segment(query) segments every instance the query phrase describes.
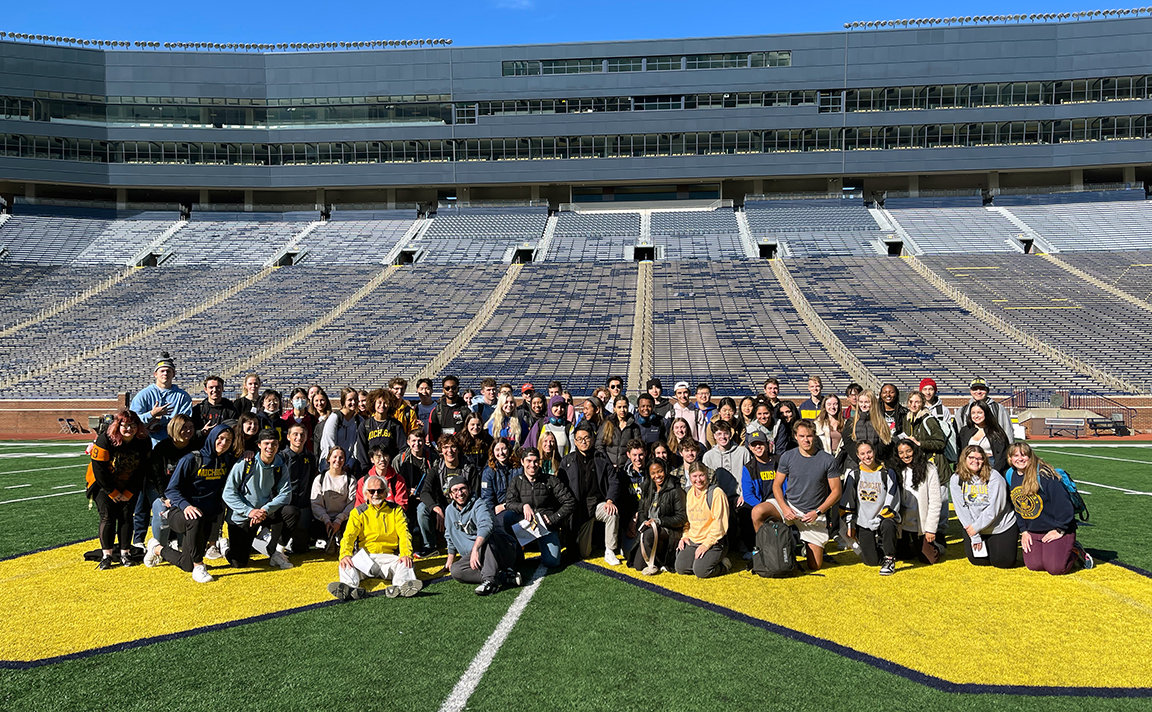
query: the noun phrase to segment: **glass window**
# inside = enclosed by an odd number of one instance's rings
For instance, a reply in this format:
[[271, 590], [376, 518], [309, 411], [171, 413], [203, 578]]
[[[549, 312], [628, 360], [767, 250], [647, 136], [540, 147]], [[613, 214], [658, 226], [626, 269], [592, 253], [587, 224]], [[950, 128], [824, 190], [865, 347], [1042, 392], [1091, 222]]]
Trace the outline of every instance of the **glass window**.
[[678, 56], [657, 56], [646, 58], [646, 67], [647, 71], [659, 71], [678, 70], [682, 69], [682, 57]]
[[608, 72], [637, 72], [643, 70], [643, 58], [639, 57], [626, 57], [622, 58], [611, 58], [607, 60]]

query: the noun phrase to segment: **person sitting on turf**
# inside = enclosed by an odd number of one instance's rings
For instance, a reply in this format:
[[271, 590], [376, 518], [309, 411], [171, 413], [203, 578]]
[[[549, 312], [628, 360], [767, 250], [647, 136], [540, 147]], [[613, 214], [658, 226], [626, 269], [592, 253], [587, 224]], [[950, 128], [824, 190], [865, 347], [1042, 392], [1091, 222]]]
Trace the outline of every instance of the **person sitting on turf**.
[[507, 512], [517, 515], [518, 519], [531, 522], [538, 516], [549, 533], [536, 540], [541, 553], [541, 563], [548, 568], [557, 568], [560, 564], [561, 545], [558, 531], [568, 520], [576, 506], [576, 499], [561, 478], [547, 475], [542, 470], [540, 453], [534, 448], [525, 448], [521, 453], [521, 469], [512, 478], [508, 485], [505, 502]]
[[332, 447], [329, 453], [329, 466], [327, 471], [316, 476], [311, 487], [310, 507], [312, 526], [310, 534], [316, 538], [318, 547], [323, 540], [325, 552], [330, 554], [335, 553], [348, 518], [356, 503], [357, 494], [355, 479], [345, 468], [345, 454], [343, 448], [337, 445]]
[[471, 584], [479, 584], [475, 590], [476, 595], [486, 596], [499, 591], [503, 585], [521, 585], [521, 574], [513, 567], [517, 558], [516, 544], [509, 539], [502, 526], [496, 526], [492, 509], [483, 498], [473, 497], [466, 477], [456, 476], [449, 481], [449, 495], [451, 502], [446, 509], [445, 522], [445, 533], [447, 541], [447, 558], [445, 566], [454, 580]]
[[880, 566], [880, 575], [890, 575], [894, 573], [901, 502], [900, 484], [895, 473], [875, 459], [875, 451], [870, 442], [862, 441], [856, 444], [858, 466], [849, 470], [843, 483], [844, 491], [841, 505], [846, 512], [847, 536], [857, 540], [859, 545], [858, 553], [862, 561], [869, 566]]
[[390, 579], [390, 584], [383, 593], [389, 598], [414, 596], [422, 589], [423, 583], [416, 575], [413, 568], [411, 535], [403, 509], [387, 501], [388, 487], [379, 477], [370, 476], [363, 487], [369, 501], [353, 509], [346, 526], [340, 548], [340, 560], [338, 565], [339, 581], [328, 584], [328, 591], [335, 597], [343, 601], [363, 599], [368, 595], [360, 585], [364, 578]]
[[978, 445], [967, 445], [962, 450], [954, 473], [950, 481], [950, 492], [956, 515], [963, 529], [965, 550], [971, 564], [984, 566], [991, 565], [997, 568], [1011, 568], [1016, 566], [1016, 547], [1020, 538], [1016, 515], [1009, 500], [1007, 484], [1001, 474], [990, 466], [986, 452]]
[[194, 582], [205, 583], [213, 581], [203, 562], [214, 521], [224, 508], [222, 493], [229, 470], [235, 461], [233, 450], [233, 432], [226, 421], [214, 427], [209, 433], [202, 448], [182, 457], [166, 487], [165, 496], [171, 504], [166, 516], [171, 533], [181, 537], [180, 549], [175, 549], [166, 543], [162, 546], [154, 536], [147, 541], [144, 565], [151, 567], [156, 566], [161, 558], [191, 574]]
[[152, 473], [151, 456], [152, 444], [137, 414], [129, 410], [121, 410], [116, 414], [106, 430], [98, 435], [91, 449], [87, 478], [87, 496], [96, 506], [99, 512], [99, 537], [103, 555], [98, 565], [99, 570], [112, 569], [115, 542], [119, 539], [119, 562], [126, 567], [136, 565], [140, 562], [131, 558], [133, 516], [146, 480]]
[[576, 537], [576, 549], [580, 559], [586, 559], [591, 554], [593, 530], [596, 520], [604, 523], [605, 562], [614, 566], [620, 563], [616, 553], [620, 530], [620, 513], [616, 503], [621, 494], [616, 470], [604, 453], [594, 449], [595, 434], [590, 426], [582, 423], [574, 432], [575, 451], [562, 459], [559, 476], [574, 496], [576, 502], [572, 520], [571, 532]]
[[835, 458], [823, 450], [816, 437], [816, 427], [811, 420], [801, 419], [791, 427], [798, 446], [780, 455], [776, 477], [773, 482], [773, 494], [780, 509], [779, 516], [783, 522], [798, 529], [801, 540], [806, 545], [808, 566], [812, 571], [822, 567], [824, 548], [829, 538], [827, 530], [827, 512], [839, 503], [842, 490], [841, 480], [835, 468]]
[[678, 574], [694, 574], [699, 578], [710, 578], [730, 570], [730, 563], [726, 555], [727, 550], [728, 500], [720, 488], [710, 484], [708, 469], [701, 463], [694, 463], [689, 470], [691, 489], [687, 491], [685, 505], [687, 522], [684, 526], [683, 534], [677, 546], [675, 569]]
[[[169, 438], [153, 447], [151, 457], [152, 467], [151, 482], [145, 484], [145, 493], [151, 488], [156, 494], [148, 504], [151, 514], [152, 537], [165, 544], [169, 541], [170, 532], [168, 526], [166, 513], [171, 504], [164, 494], [165, 490], [181, 459], [188, 454], [199, 449], [193, 420], [190, 416], [176, 415], [169, 422], [168, 428]], [[134, 521], [133, 542], [144, 536], [148, 527], [146, 522], [142, 527], [136, 517]], [[137, 504], [137, 513], [141, 505]]]
[[637, 518], [639, 522], [638, 535], [629, 557], [630, 566], [641, 571], [645, 575], [655, 575], [662, 569], [675, 568], [675, 556], [687, 519], [685, 493], [676, 480], [666, 474], [666, 465], [657, 459], [648, 466], [648, 475], [644, 482]]
[[1018, 442], [1008, 448], [1008, 459], [1012, 467], [1007, 473], [1011, 500], [1022, 530], [1021, 541], [1025, 566], [1031, 571], [1046, 571], [1053, 576], [1071, 573], [1077, 563], [1088, 569], [1095, 567], [1093, 559], [1076, 540], [1077, 527], [1074, 506], [1070, 495], [1063, 483], [1060, 472], [1038, 457], [1028, 443]]
[[[264, 428], [257, 435], [258, 456], [249, 461], [242, 460], [233, 466], [223, 491], [223, 500], [230, 510], [227, 559], [232, 566], [247, 566], [254, 545], [269, 557], [269, 566], [286, 570], [294, 566], [281, 551], [298, 522], [299, 512], [291, 503], [292, 491], [290, 478], [278, 453], [280, 436], [272, 428]], [[271, 538], [266, 545], [257, 537], [260, 527], [270, 527]]]

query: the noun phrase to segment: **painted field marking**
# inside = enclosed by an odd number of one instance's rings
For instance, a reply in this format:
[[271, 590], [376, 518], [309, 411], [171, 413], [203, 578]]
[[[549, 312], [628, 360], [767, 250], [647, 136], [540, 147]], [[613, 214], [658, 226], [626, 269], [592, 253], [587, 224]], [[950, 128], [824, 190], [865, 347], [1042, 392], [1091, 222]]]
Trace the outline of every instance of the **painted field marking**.
[[519, 594], [486, 642], [440, 708], [440, 712], [461, 712], [476, 689], [483, 675], [541, 583], [546, 567], [539, 565], [533, 574], [529, 583]]
[[31, 487], [31, 484], [22, 484], [18, 485], [13, 485], [4, 487], [4, 489], [14, 489], [27, 487]]
[[1127, 458], [1122, 458], [1067, 452], [1056, 450], [1050, 450], [1049, 452], [1062, 455], [1085, 458], [1132, 463], [1137, 464], [1152, 465], [1152, 461], [1146, 461]]
[[1082, 483], [1107, 489], [1119, 491], [1131, 495], [1135, 495], [1152, 496], [1152, 492], [1146, 492], [1111, 486], [1093, 482], [1085, 481], [1081, 481]]
[[76, 485], [70, 484], [64, 484], [66, 485], [61, 485], [53, 487], [52, 489], [60, 489], [71, 488], [75, 486]]
[[38, 496], [4, 501], [0, 501], [0, 505], [36, 500], [67, 495], [84, 493], [86, 490], [78, 490], [70, 492], [64, 492]]
[[78, 441], [56, 442], [0, 442], [0, 447], [76, 447], [89, 441]]
[[40, 452], [26, 452], [18, 453], [6, 452], [0, 454], [0, 459], [18, 459], [31, 458], [54, 459], [86, 458], [90, 456], [82, 452], [74, 454], [70, 453], [55, 453], [55, 454]]
[[42, 468], [36, 468], [21, 470], [6, 472], [0, 472], [0, 476], [7, 475], [28, 473], [67, 469], [75, 469], [87, 466], [82, 464], [74, 464], [72, 465]]
[[1049, 448], [1056, 447], [1067, 448], [1090, 449], [1104, 448], [1113, 449], [1123, 448], [1146, 449], [1152, 449], [1152, 444], [1142, 443], [1120, 443], [1114, 442], [1092, 443], [1059, 442], [1049, 441], [1026, 441], [1034, 448]]

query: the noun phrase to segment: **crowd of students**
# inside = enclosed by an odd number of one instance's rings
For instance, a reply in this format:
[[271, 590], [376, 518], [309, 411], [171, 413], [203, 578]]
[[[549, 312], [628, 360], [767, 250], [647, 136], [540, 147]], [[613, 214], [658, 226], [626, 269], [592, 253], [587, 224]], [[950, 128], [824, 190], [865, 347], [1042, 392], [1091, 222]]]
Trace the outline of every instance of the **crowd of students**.
[[388, 579], [387, 596], [412, 596], [422, 588], [412, 561], [446, 552], [446, 571], [484, 595], [521, 582], [518, 566], [525, 548], [538, 549], [547, 568], [600, 551], [610, 566], [624, 562], [650, 576], [672, 571], [706, 578], [728, 572], [734, 557], [755, 558], [759, 533], [769, 521], [788, 528], [809, 570], [820, 569], [830, 542], [890, 576], [901, 558], [934, 565], [944, 557], [949, 501], [953, 502], [967, 558], [973, 565], [1016, 566], [1019, 547], [1027, 568], [1060, 575], [1094, 562], [1076, 541], [1076, 512], [1061, 475], [1014, 436], [1007, 410], [988, 398], [988, 383], [973, 378], [970, 401], [954, 414], [940, 400], [929, 377], [902, 401], [897, 386], [885, 383], [877, 394], [850, 383], [843, 395], [825, 393], [820, 377], [808, 379], [809, 398], [799, 404], [779, 398], [779, 381], [767, 378], [760, 393], [714, 401], [708, 384], [675, 383], [671, 400], [655, 378], [634, 401], [625, 396], [623, 379], [613, 378], [579, 403], [555, 380], [539, 393], [529, 382], [519, 389], [484, 378], [477, 393], [461, 392], [459, 377], [444, 376], [438, 400], [429, 379], [417, 381], [415, 401], [406, 399], [407, 381], [398, 377], [374, 391], [341, 388], [335, 410], [323, 387], [291, 388], [288, 402], [250, 373], [235, 401], [225, 398], [223, 378], [207, 377], [199, 404], [175, 384], [175, 362], [165, 351], [155, 364], [154, 381], [113, 417], [92, 446], [88, 494], [100, 511], [100, 569], [167, 562], [189, 572], [197, 583], [212, 581], [204, 559], [224, 558], [234, 566], [247, 566], [253, 552], [265, 555], [273, 568], [292, 568], [290, 557], [315, 549], [338, 559], [338, 579], [328, 589], [341, 600], [362, 598], [364, 578]]

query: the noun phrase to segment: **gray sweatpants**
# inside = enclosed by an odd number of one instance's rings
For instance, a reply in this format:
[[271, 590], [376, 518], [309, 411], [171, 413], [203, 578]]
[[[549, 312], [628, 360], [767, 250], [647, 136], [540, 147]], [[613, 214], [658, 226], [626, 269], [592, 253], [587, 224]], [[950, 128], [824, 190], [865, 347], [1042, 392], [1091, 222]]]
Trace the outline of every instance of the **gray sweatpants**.
[[723, 540], [705, 551], [699, 558], [695, 558], [698, 545], [689, 543], [676, 554], [675, 569], [678, 574], [694, 574], [699, 578], [707, 578], [717, 576], [725, 571], [722, 561], [727, 552], [727, 542]]
[[453, 579], [462, 583], [477, 584], [487, 581], [494, 581], [498, 571], [513, 566], [516, 560], [515, 552], [511, 547], [511, 543], [504, 537], [494, 534], [491, 538], [485, 541], [481, 548], [481, 565], [479, 569], [472, 569], [470, 565], [471, 551], [458, 553], [459, 559], [453, 563], [450, 572]]

